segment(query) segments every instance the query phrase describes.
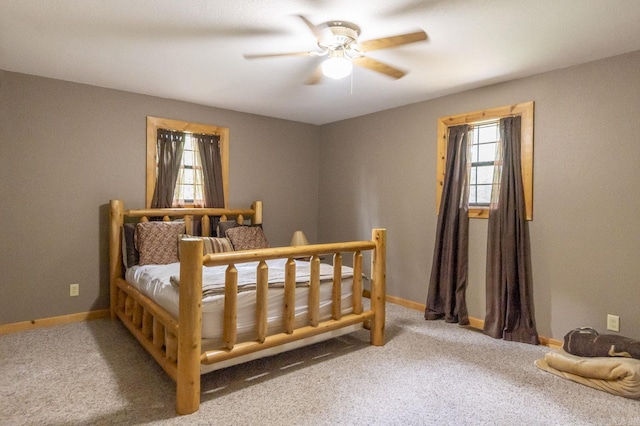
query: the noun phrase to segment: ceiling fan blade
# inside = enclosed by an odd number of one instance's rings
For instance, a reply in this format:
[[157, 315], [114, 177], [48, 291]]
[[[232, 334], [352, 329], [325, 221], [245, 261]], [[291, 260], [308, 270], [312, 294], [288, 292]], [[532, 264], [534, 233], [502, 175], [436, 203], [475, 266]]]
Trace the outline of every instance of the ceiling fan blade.
[[327, 35], [331, 35], [329, 28], [325, 24], [315, 25], [308, 20], [305, 16], [301, 15], [296, 15], [304, 22], [314, 35], [318, 41], [325, 39]]
[[305, 80], [305, 84], [308, 85], [314, 85], [319, 83], [322, 77], [322, 70], [321, 65], [318, 65], [314, 70], [312, 74]]
[[287, 53], [280, 53], [258, 54], [245, 54], [243, 55], [245, 59], [252, 59], [267, 58], [282, 57], [305, 56], [317, 56], [316, 52], [291, 52]]
[[384, 74], [397, 80], [407, 74], [405, 72], [376, 60], [368, 57], [360, 56], [362, 57], [357, 57], [352, 60], [353, 64], [362, 67], [369, 69], [376, 72]]
[[358, 50], [365, 52], [393, 47], [411, 43], [426, 40], [428, 35], [423, 31], [416, 31], [416, 32], [381, 38], [358, 42]]

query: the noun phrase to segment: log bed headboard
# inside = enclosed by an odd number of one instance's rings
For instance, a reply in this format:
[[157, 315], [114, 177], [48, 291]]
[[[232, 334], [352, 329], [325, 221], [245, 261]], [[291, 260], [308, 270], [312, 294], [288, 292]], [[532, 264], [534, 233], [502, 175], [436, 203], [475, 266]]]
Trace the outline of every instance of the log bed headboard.
[[[111, 217], [110, 224], [110, 277], [123, 277], [122, 243], [122, 235], [121, 228], [129, 217], [141, 222], [161, 218], [166, 222], [177, 218], [184, 219], [186, 232], [193, 235], [196, 222], [200, 221], [202, 236], [211, 236], [216, 232], [210, 228], [210, 219], [217, 216], [221, 221], [234, 220], [239, 223], [243, 223], [248, 220], [253, 225], [262, 224], [262, 201], [255, 201], [249, 209], [205, 208], [174, 208], [152, 209], [133, 209], [125, 210], [123, 200], [110, 200], [110, 213]], [[110, 289], [111, 309], [112, 317], [114, 319], [115, 305], [117, 301], [115, 285], [111, 284]]]

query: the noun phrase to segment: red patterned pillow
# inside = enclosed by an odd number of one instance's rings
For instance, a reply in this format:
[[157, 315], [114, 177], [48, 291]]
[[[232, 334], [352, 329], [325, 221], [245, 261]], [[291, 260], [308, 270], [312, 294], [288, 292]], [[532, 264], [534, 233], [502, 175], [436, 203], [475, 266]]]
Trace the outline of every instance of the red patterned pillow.
[[178, 251], [178, 236], [183, 233], [185, 227], [184, 222], [156, 222], [141, 222], [136, 225], [136, 243], [139, 253], [139, 265], [154, 264], [165, 264], [179, 262]]
[[262, 227], [256, 226], [239, 226], [227, 230], [226, 235], [233, 245], [234, 250], [244, 250], [266, 248], [270, 247], [264, 234]]

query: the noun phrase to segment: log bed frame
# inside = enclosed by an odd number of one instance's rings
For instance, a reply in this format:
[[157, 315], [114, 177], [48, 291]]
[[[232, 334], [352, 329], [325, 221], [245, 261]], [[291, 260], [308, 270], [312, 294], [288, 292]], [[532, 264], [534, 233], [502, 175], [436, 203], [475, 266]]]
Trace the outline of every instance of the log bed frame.
[[[184, 238], [180, 244], [179, 318], [177, 318], [143, 294], [124, 279], [122, 256], [122, 226], [127, 221], [143, 221], [159, 217], [166, 221], [183, 217], [188, 234], [197, 220], [201, 218], [202, 236], [211, 236], [208, 219], [214, 216], [243, 223], [248, 220], [253, 224], [262, 224], [262, 202], [256, 202], [248, 209], [205, 208], [125, 210], [123, 200], [110, 200], [110, 311], [112, 319], [119, 318], [141, 344], [176, 383], [176, 411], [180, 414], [189, 414], [198, 410], [200, 402], [200, 374], [284, 351], [348, 333], [364, 327], [370, 330], [371, 345], [384, 346], [386, 267], [386, 229], [373, 229], [371, 240], [299, 246], [280, 247], [203, 255], [203, 242], [195, 238]], [[223, 341], [226, 347], [222, 349], [203, 351], [201, 335], [202, 265], [207, 266], [226, 265]], [[256, 299], [257, 341], [236, 343], [237, 264], [258, 261]], [[285, 333], [269, 334], [267, 324], [267, 291], [268, 271], [265, 260], [286, 258], [284, 323]], [[299, 328], [294, 328], [295, 296], [295, 258], [310, 258], [311, 266], [308, 324]], [[332, 318], [324, 321], [319, 320], [319, 268], [321, 255], [332, 255], [334, 267]], [[342, 316], [340, 307], [342, 255], [350, 252], [353, 256], [353, 313]], [[362, 309], [362, 260], [364, 251], [371, 251], [371, 301], [369, 310]]]

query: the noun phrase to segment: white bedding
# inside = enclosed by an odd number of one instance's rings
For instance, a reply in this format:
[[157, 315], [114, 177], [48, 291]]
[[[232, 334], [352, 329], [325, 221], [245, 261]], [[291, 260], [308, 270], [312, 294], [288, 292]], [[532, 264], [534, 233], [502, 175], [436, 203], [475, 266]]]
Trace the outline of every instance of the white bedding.
[[[171, 277], [179, 276], [179, 262], [166, 265], [147, 265], [130, 267], [126, 272], [126, 280], [177, 318], [178, 314], [178, 288], [171, 283]], [[238, 342], [255, 339], [255, 316], [256, 294], [255, 289], [247, 290], [246, 284], [255, 282], [258, 261], [235, 265], [238, 271], [238, 282], [245, 285], [245, 290], [238, 293], [237, 331], [238, 335]], [[284, 307], [284, 291], [282, 287], [286, 258], [266, 261], [269, 271], [269, 291], [268, 314], [269, 334], [282, 331], [282, 315]], [[222, 336], [224, 295], [214, 295], [203, 298], [202, 308], [202, 339], [211, 339], [206, 346], [213, 347], [222, 346]], [[307, 321], [308, 290], [309, 272], [309, 262], [296, 260], [296, 277], [298, 283], [296, 289], [296, 327], [305, 325]], [[322, 321], [331, 317], [333, 266], [322, 263], [320, 272], [322, 283], [320, 287], [320, 313]], [[352, 269], [346, 266], [342, 266], [342, 295], [341, 310], [344, 315], [352, 312]], [[208, 287], [219, 285], [220, 280], [224, 280], [226, 265], [216, 267], [203, 267], [203, 285]]]

